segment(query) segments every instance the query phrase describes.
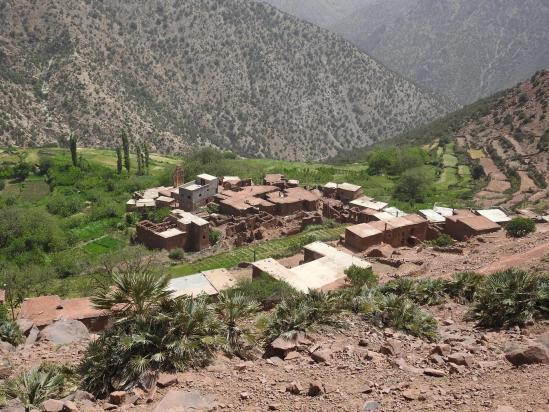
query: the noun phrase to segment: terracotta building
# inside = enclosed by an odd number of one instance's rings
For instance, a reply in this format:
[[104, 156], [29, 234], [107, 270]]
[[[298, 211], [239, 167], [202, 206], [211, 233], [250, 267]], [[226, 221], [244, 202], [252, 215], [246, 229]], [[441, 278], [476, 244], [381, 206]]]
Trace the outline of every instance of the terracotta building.
[[179, 248], [189, 251], [199, 251], [209, 247], [209, 222], [188, 212], [178, 209], [174, 209], [172, 214], [161, 223], [156, 224], [147, 220], [138, 223], [136, 227], [136, 234], [139, 241], [149, 248], [171, 250]]
[[481, 216], [470, 216], [464, 215], [447, 216], [444, 229], [445, 233], [451, 236], [457, 240], [464, 240], [476, 236], [496, 232], [500, 230], [501, 226], [496, 223], [491, 221], [485, 217]]

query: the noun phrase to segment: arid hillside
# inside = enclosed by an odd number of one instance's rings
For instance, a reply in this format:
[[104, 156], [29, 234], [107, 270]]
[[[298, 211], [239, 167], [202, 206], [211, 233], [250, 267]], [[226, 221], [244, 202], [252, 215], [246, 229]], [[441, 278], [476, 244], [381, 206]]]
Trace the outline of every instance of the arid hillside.
[[549, 71], [545, 70], [535, 74], [527, 81], [504, 93], [487, 115], [475, 120], [471, 120], [456, 134], [459, 145], [467, 149], [471, 157], [478, 159], [489, 179], [489, 185], [477, 195], [477, 200], [486, 206], [497, 205], [513, 206], [524, 203], [536, 203], [548, 199], [547, 184], [549, 180], [549, 121], [548, 117], [549, 81]]
[[336, 35], [287, 15], [268, 5], [246, 0], [185, 0], [126, 2], [118, 0], [103, 2], [64, 0], [37, 2], [29, 0], [10, 0], [0, 3], [0, 100], [3, 110], [0, 114], [0, 144], [35, 145], [58, 142], [71, 130], [78, 134], [83, 145], [113, 147], [118, 128], [127, 122], [135, 139], [146, 139], [154, 150], [171, 153], [183, 151], [191, 145], [212, 145], [233, 150], [246, 155], [299, 159], [324, 158], [343, 148], [360, 147], [392, 136], [444, 114], [450, 106], [384, 67]]

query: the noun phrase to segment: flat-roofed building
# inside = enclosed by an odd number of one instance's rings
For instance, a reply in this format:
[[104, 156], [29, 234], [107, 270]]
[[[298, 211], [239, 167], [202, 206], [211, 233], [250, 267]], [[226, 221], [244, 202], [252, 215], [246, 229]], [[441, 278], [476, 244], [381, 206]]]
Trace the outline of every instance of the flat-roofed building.
[[267, 196], [267, 200], [275, 205], [274, 212], [275, 215], [286, 216], [302, 211], [314, 211], [318, 210], [320, 203], [320, 198], [312, 192], [300, 187], [296, 187], [294, 188], [289, 188], [283, 191], [270, 193]]
[[495, 223], [502, 224], [503, 224], [510, 221], [511, 219], [503, 210], [499, 209], [487, 209], [483, 210], [477, 210], [476, 212], [477, 214], [486, 218]]
[[363, 196], [350, 202], [349, 205], [352, 207], [356, 207], [360, 209], [371, 209], [379, 212], [384, 210], [388, 205], [388, 203], [379, 201], [375, 201], [375, 200], [367, 196]]
[[351, 226], [345, 229], [345, 246], [356, 251], [363, 251], [375, 245], [382, 243], [384, 239], [384, 232], [367, 223], [362, 223], [360, 224]]
[[501, 228], [498, 224], [482, 216], [466, 216], [454, 215], [446, 218], [445, 233], [460, 241], [469, 238], [499, 231]]
[[441, 224], [445, 223], [446, 219], [447, 218], [437, 212], [433, 209], [421, 209], [423, 210], [419, 210], [419, 214], [426, 218], [429, 222], [437, 224]]
[[89, 298], [82, 298], [62, 299], [56, 295], [28, 298], [23, 301], [18, 317], [20, 319], [30, 320], [34, 325], [40, 329], [62, 319], [69, 320], [77, 320], [85, 324], [90, 331], [95, 332], [101, 331], [107, 326], [109, 317], [107, 312], [95, 308], [92, 304]]
[[266, 273], [276, 279], [286, 282], [291, 286], [300, 291], [306, 293], [310, 290], [321, 290], [325, 291], [337, 289], [345, 284], [347, 277], [344, 272], [353, 265], [365, 268], [372, 267], [369, 263], [355, 256], [338, 250], [321, 242], [315, 242], [304, 247], [305, 253], [308, 258], [305, 264], [291, 268], [287, 268], [275, 260], [271, 258], [252, 263], [253, 273], [253, 277], [257, 277], [262, 273]]
[[213, 200], [218, 190], [219, 180], [217, 177], [207, 174], [201, 174], [196, 177], [195, 181], [186, 183], [179, 187], [179, 193], [178, 197], [179, 207], [186, 211], [192, 211], [199, 207], [203, 206]]

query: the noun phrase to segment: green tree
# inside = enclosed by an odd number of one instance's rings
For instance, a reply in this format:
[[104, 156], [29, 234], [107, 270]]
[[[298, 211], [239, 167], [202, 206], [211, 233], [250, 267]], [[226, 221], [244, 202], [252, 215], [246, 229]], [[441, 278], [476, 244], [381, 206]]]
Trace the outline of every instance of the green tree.
[[122, 150], [120, 146], [119, 145], [116, 149], [117, 163], [117, 174], [120, 175], [121, 175], [123, 167]]
[[71, 158], [73, 166], [75, 167], [79, 166], [78, 165], [77, 144], [78, 140], [77, 136], [73, 133], [70, 133], [69, 136], [69, 141], [68, 141], [70, 153], [71, 153]]
[[124, 167], [129, 174], [131, 166], [130, 161], [130, 147], [128, 133], [126, 129], [122, 128], [120, 132], [121, 141], [122, 143], [122, 147], [124, 158]]
[[138, 143], [136, 146], [137, 167], [137, 175], [143, 175], [143, 156], [141, 147]]
[[514, 237], [516, 238], [523, 237], [531, 233], [535, 232], [536, 229], [535, 222], [531, 219], [519, 217], [515, 217], [509, 222], [505, 225], [505, 229], [508, 236]]
[[28, 163], [24, 162], [19, 162], [19, 163], [14, 166], [13, 165], [12, 173], [13, 177], [18, 181], [21, 182], [25, 180], [27, 178], [31, 171], [31, 167]]
[[144, 162], [145, 170], [148, 175], [149, 172], [150, 156], [148, 144], [146, 142], [143, 144]]
[[484, 168], [478, 163], [473, 166], [471, 171], [471, 175], [473, 179], [477, 180], [485, 176], [485, 173]]
[[395, 186], [393, 195], [396, 199], [409, 202], [422, 202], [425, 198], [428, 187], [428, 180], [424, 173], [422, 173], [421, 169], [413, 169], [403, 174], [396, 186]]

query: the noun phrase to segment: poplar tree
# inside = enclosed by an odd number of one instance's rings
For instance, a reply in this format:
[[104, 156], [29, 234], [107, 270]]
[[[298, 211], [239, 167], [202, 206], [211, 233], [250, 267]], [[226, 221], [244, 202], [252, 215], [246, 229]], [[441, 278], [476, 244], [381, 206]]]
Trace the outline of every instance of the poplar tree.
[[120, 175], [121, 175], [123, 167], [122, 152], [122, 150], [120, 146], [119, 145], [116, 149], [117, 161], [117, 174]]
[[120, 133], [121, 135], [122, 147], [124, 158], [124, 167], [129, 174], [131, 165], [130, 164], [130, 146], [129, 141], [128, 134], [125, 128], [122, 128]]
[[78, 163], [77, 148], [77, 143], [78, 139], [75, 134], [71, 133], [69, 135], [69, 149], [71, 154], [71, 158], [73, 166], [77, 167]]

